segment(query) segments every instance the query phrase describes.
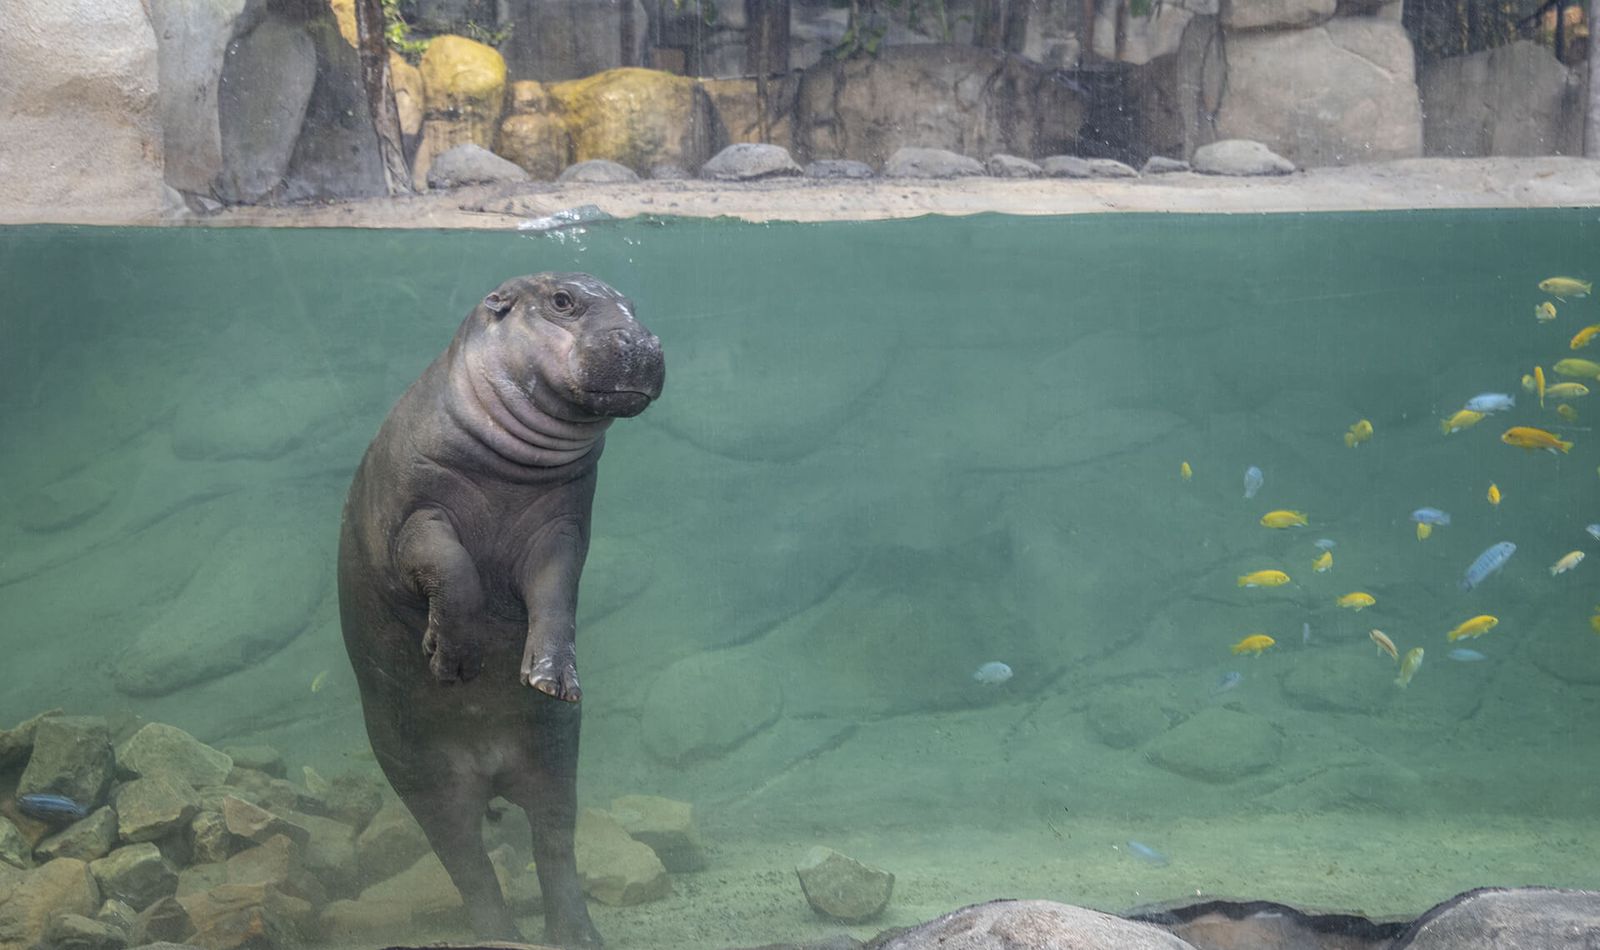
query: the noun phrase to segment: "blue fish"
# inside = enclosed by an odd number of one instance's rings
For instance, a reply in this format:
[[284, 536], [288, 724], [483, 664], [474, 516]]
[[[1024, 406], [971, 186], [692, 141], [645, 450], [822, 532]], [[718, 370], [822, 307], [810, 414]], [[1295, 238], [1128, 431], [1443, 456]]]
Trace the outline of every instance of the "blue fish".
[[1456, 648], [1449, 651], [1447, 655], [1449, 659], [1459, 662], [1471, 662], [1482, 661], [1487, 659], [1486, 655], [1478, 651], [1467, 648]]
[[982, 664], [972, 675], [974, 680], [981, 684], [988, 686], [992, 685], [996, 686], [1002, 684], [1013, 677], [1013, 669], [1006, 664], [998, 661], [993, 661]]
[[1469, 567], [1459, 585], [1462, 590], [1472, 590], [1490, 576], [1504, 566], [1516, 550], [1516, 544], [1506, 541], [1502, 541], [1487, 548]]
[[1334, 540], [1326, 538], [1321, 538], [1314, 541], [1314, 546], [1321, 550], [1326, 551], [1333, 549], [1337, 545]]
[[1129, 853], [1139, 860], [1158, 866], [1166, 866], [1169, 862], [1167, 856], [1151, 847], [1136, 840], [1129, 839], [1126, 844]]
[[1451, 522], [1451, 517], [1448, 513], [1433, 507], [1422, 507], [1414, 511], [1411, 515], [1411, 520], [1418, 523], [1436, 526], [1449, 526]]
[[1220, 676], [1217, 682], [1211, 691], [1212, 695], [1217, 695], [1228, 691], [1236, 687], [1242, 682], [1243, 674], [1236, 671], [1228, 671]]
[[29, 817], [49, 823], [69, 823], [88, 817], [88, 809], [71, 798], [57, 794], [32, 793], [18, 796], [16, 800], [19, 810]]
[[1467, 401], [1465, 408], [1476, 412], [1489, 413], [1508, 410], [1515, 406], [1515, 400], [1511, 395], [1503, 393], [1482, 393]]
[[1260, 468], [1252, 465], [1248, 467], [1244, 475], [1244, 499], [1253, 499], [1264, 483], [1264, 475]]

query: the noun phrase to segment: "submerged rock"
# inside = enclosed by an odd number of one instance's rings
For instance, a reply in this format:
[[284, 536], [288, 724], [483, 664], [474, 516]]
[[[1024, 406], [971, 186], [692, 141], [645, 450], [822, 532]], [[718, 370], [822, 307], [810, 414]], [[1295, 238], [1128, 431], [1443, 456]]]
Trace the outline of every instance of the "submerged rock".
[[74, 823], [58, 833], [39, 842], [34, 849], [35, 856], [41, 860], [52, 860], [56, 858], [74, 858], [86, 861], [92, 861], [109, 854], [116, 839], [118, 821], [116, 814], [110, 807], [101, 807], [85, 818]]
[[90, 863], [89, 867], [103, 897], [122, 901], [137, 909], [143, 909], [160, 899], [174, 894], [178, 885], [178, 872], [162, 855], [159, 849], [153, 843], [140, 843], [116, 849], [107, 856]]
[[151, 722], [142, 727], [115, 751], [119, 774], [134, 777], [163, 773], [180, 777], [193, 786], [217, 785], [225, 782], [235, 763], [229, 756], [201, 742], [184, 730], [163, 723]]
[[628, 795], [613, 800], [610, 813], [632, 837], [650, 847], [670, 872], [700, 871], [706, 864], [693, 818], [693, 806], [689, 803], [654, 796]]
[[864, 864], [837, 851], [824, 847], [813, 847], [796, 867], [796, 874], [809, 904], [818, 914], [844, 922], [857, 923], [873, 919], [883, 912], [891, 899], [895, 877], [891, 872]]
[[661, 861], [649, 846], [633, 839], [613, 817], [597, 809], [583, 809], [578, 818], [575, 838], [578, 874], [586, 894], [603, 903], [615, 906], [633, 905], [663, 898], [672, 892], [671, 879]]
[[1085, 950], [1194, 950], [1192, 945], [1154, 925], [1132, 921], [1085, 908], [1044, 900], [1001, 900], [967, 907], [898, 933], [884, 942], [874, 942], [875, 950], [1011, 950], [1015, 948], [1069, 948]]
[[37, 943], [54, 917], [64, 914], [92, 915], [100, 904], [99, 890], [87, 863], [74, 859], [59, 859], [25, 872], [0, 864], [0, 945], [19, 950]]
[[18, 796], [35, 793], [62, 795], [89, 809], [103, 801], [112, 779], [114, 762], [107, 721], [98, 717], [54, 717], [41, 720], [35, 725], [32, 751], [16, 790]]
[[1417, 919], [1392, 945], [1397, 950], [1506, 950], [1510, 948], [1538, 948], [1542, 950], [1589, 950], [1600, 936], [1600, 892], [1531, 887], [1506, 889], [1490, 888], [1469, 891], [1438, 905]]

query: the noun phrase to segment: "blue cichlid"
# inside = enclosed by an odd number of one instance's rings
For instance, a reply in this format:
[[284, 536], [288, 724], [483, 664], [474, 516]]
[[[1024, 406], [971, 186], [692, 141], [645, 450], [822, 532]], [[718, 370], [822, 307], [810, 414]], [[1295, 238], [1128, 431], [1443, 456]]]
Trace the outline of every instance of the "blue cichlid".
[[1489, 413], [1508, 410], [1515, 407], [1515, 398], [1507, 393], [1481, 393], [1467, 401], [1465, 408], [1476, 412]]
[[71, 798], [57, 794], [31, 793], [19, 796], [16, 800], [19, 810], [26, 816], [49, 823], [64, 823], [75, 822], [88, 816], [88, 809]]
[[1451, 518], [1448, 513], [1433, 507], [1422, 507], [1414, 511], [1411, 515], [1411, 520], [1420, 524], [1426, 524], [1434, 526], [1450, 526]]
[[1249, 466], [1244, 475], [1244, 499], [1253, 499], [1264, 483], [1264, 476], [1262, 470], [1256, 466]]
[[1472, 590], [1491, 575], [1503, 567], [1516, 550], [1516, 544], [1503, 541], [1490, 546], [1470, 565], [1459, 585], [1462, 590]]
[[1126, 843], [1128, 852], [1137, 859], [1158, 866], [1166, 866], [1169, 862], [1167, 856], [1153, 848], [1139, 841], [1130, 839]]
[[1467, 648], [1456, 648], [1449, 651], [1447, 655], [1450, 659], [1459, 662], [1476, 662], [1486, 660], [1486, 655], [1478, 651]]
[[1243, 681], [1243, 674], [1237, 671], [1229, 671], [1221, 675], [1211, 691], [1211, 695], [1217, 695], [1228, 691], [1238, 686]]

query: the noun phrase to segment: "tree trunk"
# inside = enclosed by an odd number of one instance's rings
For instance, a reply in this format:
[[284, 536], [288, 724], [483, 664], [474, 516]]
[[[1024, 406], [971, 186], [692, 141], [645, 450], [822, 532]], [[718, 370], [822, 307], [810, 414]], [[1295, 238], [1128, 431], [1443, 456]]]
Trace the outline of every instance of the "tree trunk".
[[363, 82], [384, 167], [386, 190], [391, 195], [413, 193], [410, 170], [405, 158], [398, 112], [393, 93], [389, 65], [389, 54], [384, 35], [384, 22], [381, 0], [354, 0], [358, 38], [358, 48]]
[[1584, 154], [1592, 158], [1600, 158], [1600, 0], [1589, 0], [1587, 11], [1588, 37], [1587, 86], [1588, 96]]

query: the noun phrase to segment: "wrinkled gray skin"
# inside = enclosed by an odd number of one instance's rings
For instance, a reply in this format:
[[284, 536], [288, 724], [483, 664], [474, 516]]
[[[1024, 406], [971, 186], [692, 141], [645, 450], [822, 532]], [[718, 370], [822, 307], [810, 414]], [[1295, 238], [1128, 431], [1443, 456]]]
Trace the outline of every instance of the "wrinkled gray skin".
[[359, 685], [370, 743], [389, 781], [421, 825], [462, 897], [473, 927], [482, 938], [521, 939], [483, 847], [480, 825], [490, 799], [500, 795], [524, 809], [533, 829], [533, 850], [545, 906], [546, 942], [569, 947], [599, 947], [576, 874], [573, 843], [581, 695], [574, 659], [575, 608], [604, 433], [614, 418], [638, 415], [660, 394], [665, 374], [659, 340], [634, 319], [632, 303], [601, 281], [584, 274], [546, 274], [507, 280], [471, 312], [447, 349], [399, 399], [363, 458], [348, 495], [341, 532], [339, 588], [342, 630]]

